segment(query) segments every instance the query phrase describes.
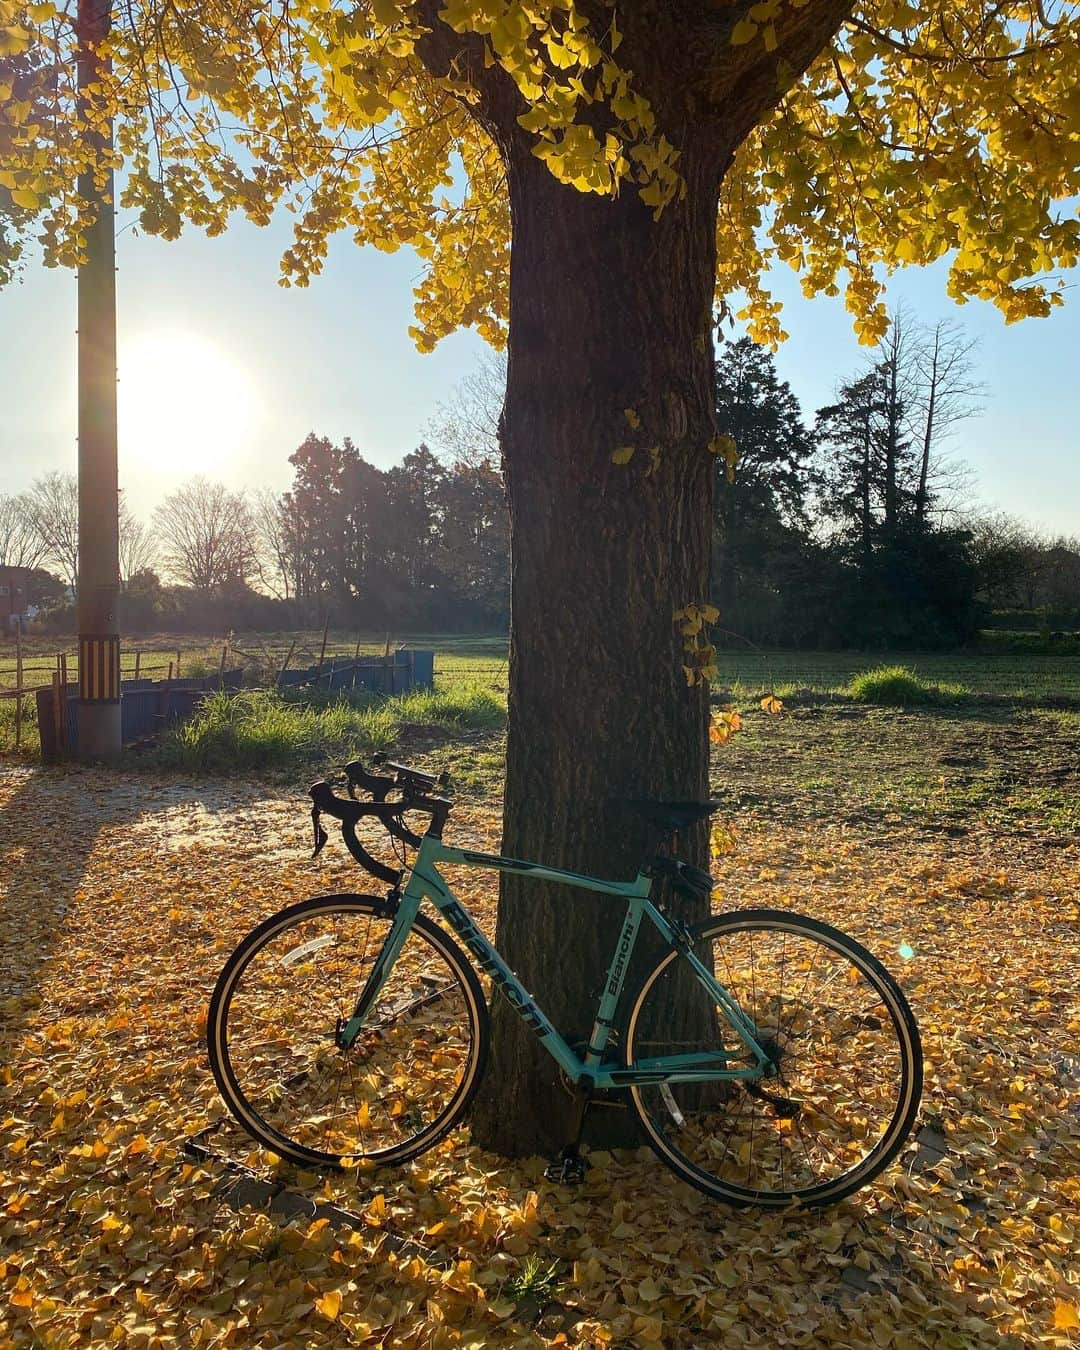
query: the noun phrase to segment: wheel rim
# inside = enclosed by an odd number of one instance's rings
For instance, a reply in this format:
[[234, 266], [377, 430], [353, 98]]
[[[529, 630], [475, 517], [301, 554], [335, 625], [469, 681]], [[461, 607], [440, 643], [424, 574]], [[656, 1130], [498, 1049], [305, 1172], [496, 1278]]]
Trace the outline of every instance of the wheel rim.
[[[675, 1083], [633, 1089], [639, 1113], [654, 1146], [695, 1184], [745, 1203], [821, 1202], [860, 1186], [886, 1163], [908, 1128], [916, 1091], [912, 1029], [890, 981], [839, 935], [794, 921], [755, 921], [713, 928], [695, 942], [695, 950], [761, 1030], [764, 1048], [777, 1050], [778, 1073], [751, 1084], [696, 1085]], [[673, 957], [664, 962], [644, 986], [631, 1016], [627, 1055], [642, 1058], [701, 1049], [723, 1050], [747, 1064], [752, 1058], [696, 981], [693, 987], [698, 1006], [686, 1012], [687, 966]], [[680, 991], [684, 999], [681, 1029], [673, 1029], [671, 1010]]]
[[223, 1073], [241, 1123], [278, 1151], [315, 1163], [338, 1164], [350, 1158], [400, 1159], [422, 1149], [450, 1118], [472, 1084], [478, 1057], [478, 1020], [475, 999], [444, 950], [420, 926], [413, 927], [358, 1036], [347, 1050], [339, 1044], [338, 1031], [352, 1014], [393, 920], [367, 911], [336, 909], [290, 917], [264, 934], [237, 963], [217, 1004], [215, 1038]]

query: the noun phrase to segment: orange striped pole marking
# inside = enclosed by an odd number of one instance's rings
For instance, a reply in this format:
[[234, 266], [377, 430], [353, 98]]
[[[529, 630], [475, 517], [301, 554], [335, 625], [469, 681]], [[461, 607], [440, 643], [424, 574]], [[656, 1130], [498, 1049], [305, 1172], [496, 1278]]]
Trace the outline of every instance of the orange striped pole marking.
[[79, 649], [79, 667], [80, 701], [96, 703], [116, 703], [120, 701], [120, 641], [117, 635], [93, 636], [80, 636]]

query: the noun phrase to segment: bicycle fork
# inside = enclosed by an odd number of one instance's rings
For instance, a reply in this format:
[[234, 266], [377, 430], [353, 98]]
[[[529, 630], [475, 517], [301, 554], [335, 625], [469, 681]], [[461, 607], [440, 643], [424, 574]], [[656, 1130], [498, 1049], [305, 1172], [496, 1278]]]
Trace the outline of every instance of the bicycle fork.
[[343, 1051], [351, 1048], [361, 1031], [367, 1016], [382, 991], [388, 975], [402, 948], [414, 921], [419, 902], [405, 903], [408, 898], [391, 891], [387, 897], [387, 903], [399, 905], [394, 921], [373, 964], [372, 969], [348, 1019], [338, 1019], [335, 1029], [335, 1044]]

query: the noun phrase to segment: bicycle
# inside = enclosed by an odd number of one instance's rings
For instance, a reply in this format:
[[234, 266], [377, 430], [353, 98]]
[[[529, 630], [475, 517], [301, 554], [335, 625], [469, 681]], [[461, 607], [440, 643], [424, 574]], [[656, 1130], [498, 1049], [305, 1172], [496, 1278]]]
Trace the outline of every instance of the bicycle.
[[[354, 860], [390, 887], [385, 896], [330, 894], [292, 905], [262, 922], [241, 941], [222, 971], [211, 998], [206, 1039], [217, 1088], [237, 1120], [265, 1148], [306, 1168], [339, 1169], [363, 1161], [402, 1164], [430, 1148], [461, 1119], [483, 1076], [488, 1050], [488, 1006], [470, 955], [552, 1055], [576, 1094], [575, 1130], [547, 1175], [569, 1183], [582, 1179], [581, 1124], [595, 1092], [627, 1089], [649, 1144], [664, 1163], [689, 1184], [731, 1205], [822, 1205], [840, 1200], [873, 1179], [898, 1155], [913, 1127], [922, 1089], [922, 1055], [918, 1027], [902, 991], [880, 963], [856, 941], [821, 922], [785, 911], [753, 909], [712, 916], [688, 927], [652, 889], [658, 882], [700, 902], [713, 891], [709, 875], [670, 854], [671, 838], [712, 813], [718, 802], [626, 802], [658, 832], [664, 846], [630, 881], [618, 882], [442, 843], [452, 805], [446, 778], [376, 757], [374, 774], [357, 762], [347, 766], [348, 798], [321, 781], [311, 788], [316, 857], [328, 839], [321, 816], [335, 817]], [[581, 1054], [561, 1035], [438, 873], [439, 863], [518, 872], [624, 900], [626, 908], [588, 1042]], [[623, 999], [633, 949], [646, 919], [664, 944], [655, 964]], [[366, 816], [379, 819], [393, 837], [399, 868], [380, 863], [357, 840], [356, 824]], [[419, 910], [427, 898], [468, 950]], [[414, 810], [430, 817], [422, 838], [403, 819]], [[410, 867], [400, 844], [418, 850]]]

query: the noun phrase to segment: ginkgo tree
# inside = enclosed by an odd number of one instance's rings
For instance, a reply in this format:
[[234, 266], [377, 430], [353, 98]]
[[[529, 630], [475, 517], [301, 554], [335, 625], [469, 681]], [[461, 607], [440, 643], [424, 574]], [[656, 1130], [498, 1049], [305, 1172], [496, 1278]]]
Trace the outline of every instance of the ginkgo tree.
[[[174, 238], [186, 222], [219, 234], [237, 210], [261, 224], [280, 206], [296, 214], [295, 238], [282, 260], [283, 280], [305, 284], [319, 270], [336, 231], [387, 250], [410, 246], [423, 261], [413, 334], [423, 350], [463, 324], [508, 350], [508, 379], [500, 436], [513, 530], [512, 632], [504, 849], [509, 853], [618, 876], [633, 873], [647, 841], [621, 797], [704, 797], [708, 787], [708, 642], [695, 631], [687, 664], [687, 607], [697, 615], [707, 594], [714, 454], [735, 458], [714, 427], [712, 327], [737, 296], [753, 337], [772, 342], [784, 336], [766, 272], [780, 262], [795, 268], [808, 295], [843, 293], [859, 335], [872, 345], [884, 332], [883, 272], [948, 257], [950, 294], [993, 301], [1008, 321], [1051, 312], [1080, 241], [1069, 202], [1080, 188], [1080, 17], [1074, 0], [666, 0], [126, 0], [114, 8], [110, 58], [83, 125], [75, 114], [72, 13], [50, 0], [0, 0], [0, 182], [21, 222], [35, 221], [47, 262], [77, 263], [90, 209], [75, 188], [106, 122], [115, 118], [114, 162], [143, 229]], [[578, 895], [504, 876], [498, 941], [564, 1029], [586, 1035], [596, 994], [584, 974], [606, 968], [615, 916]], [[505, 1011], [495, 1017], [499, 1097], [480, 1104], [475, 1123], [480, 1141], [513, 1152], [563, 1142], [562, 1098], [523, 1026]]]

